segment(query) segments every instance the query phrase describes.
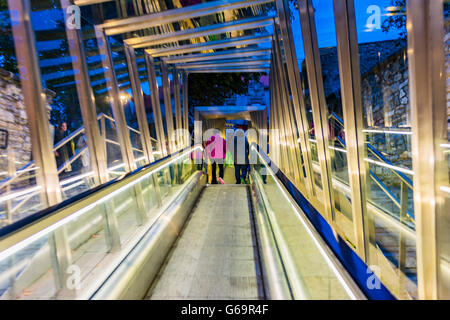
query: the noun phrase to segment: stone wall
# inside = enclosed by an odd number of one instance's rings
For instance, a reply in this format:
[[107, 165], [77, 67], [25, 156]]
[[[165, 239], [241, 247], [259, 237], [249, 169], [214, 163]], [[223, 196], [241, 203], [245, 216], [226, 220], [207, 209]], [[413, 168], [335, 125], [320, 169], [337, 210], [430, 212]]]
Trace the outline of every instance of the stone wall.
[[[29, 128], [27, 122], [27, 116], [19, 79], [7, 71], [0, 69], [0, 129], [8, 130], [8, 145], [6, 149], [0, 149], [0, 181], [7, 177], [8, 167], [11, 162], [16, 170], [27, 164], [31, 159], [31, 140]], [[51, 91], [46, 90], [48, 113], [51, 109], [50, 106], [51, 100], [54, 95]]]
[[[408, 62], [405, 48], [401, 48], [396, 52], [370, 70], [361, 76], [362, 94], [362, 98], [365, 121], [367, 127], [384, 128], [410, 128], [409, 82], [408, 67]], [[395, 164], [407, 167], [411, 166], [410, 136], [406, 135], [394, 135], [374, 134], [369, 137], [369, 140], [374, 147], [385, 155], [387, 159]]]

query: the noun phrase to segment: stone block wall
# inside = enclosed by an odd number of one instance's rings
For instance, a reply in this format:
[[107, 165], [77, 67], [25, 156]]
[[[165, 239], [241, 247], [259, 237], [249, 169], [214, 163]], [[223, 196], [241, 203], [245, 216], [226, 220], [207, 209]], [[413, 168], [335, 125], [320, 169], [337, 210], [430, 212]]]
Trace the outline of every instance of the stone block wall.
[[[19, 79], [7, 71], [0, 69], [0, 129], [8, 130], [8, 145], [6, 149], [0, 149], [0, 181], [4, 179], [8, 176], [8, 170], [11, 163], [16, 170], [27, 164], [32, 159], [31, 155], [32, 151], [30, 132], [27, 121], [27, 115], [20, 83]], [[51, 109], [50, 104], [54, 93], [46, 89], [48, 113]]]

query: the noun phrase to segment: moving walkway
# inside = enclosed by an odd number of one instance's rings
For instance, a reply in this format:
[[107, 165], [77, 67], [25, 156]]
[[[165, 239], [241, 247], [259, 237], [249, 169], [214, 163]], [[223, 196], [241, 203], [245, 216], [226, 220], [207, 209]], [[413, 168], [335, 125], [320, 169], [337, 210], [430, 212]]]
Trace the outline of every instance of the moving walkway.
[[254, 146], [251, 152], [257, 153], [258, 163], [253, 165], [248, 185], [207, 185], [204, 174], [192, 163], [191, 153], [202, 147], [195, 146], [134, 171], [121, 178], [81, 194], [77, 197], [28, 217], [0, 230], [0, 299], [327, 299], [365, 299], [366, 295], [317, 231], [285, 185], [276, 174], [277, 169], [271, 166], [269, 158]]

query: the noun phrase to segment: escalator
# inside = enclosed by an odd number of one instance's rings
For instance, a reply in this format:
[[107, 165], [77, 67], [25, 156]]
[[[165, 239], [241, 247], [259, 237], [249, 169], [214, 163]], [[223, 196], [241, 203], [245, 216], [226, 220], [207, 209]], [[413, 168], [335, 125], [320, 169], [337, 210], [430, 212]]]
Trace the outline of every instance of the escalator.
[[365, 295], [322, 238], [258, 151], [259, 161], [252, 168], [248, 185], [208, 185], [204, 175], [191, 160], [191, 154], [202, 147], [196, 146], [165, 158], [56, 206], [40, 212], [0, 230], [0, 299], [366, 299]]
[[145, 298], [153, 299], [264, 299], [265, 297], [259, 257], [253, 222], [253, 212], [248, 187], [244, 185], [212, 185], [204, 188], [186, 224], [148, 293]]

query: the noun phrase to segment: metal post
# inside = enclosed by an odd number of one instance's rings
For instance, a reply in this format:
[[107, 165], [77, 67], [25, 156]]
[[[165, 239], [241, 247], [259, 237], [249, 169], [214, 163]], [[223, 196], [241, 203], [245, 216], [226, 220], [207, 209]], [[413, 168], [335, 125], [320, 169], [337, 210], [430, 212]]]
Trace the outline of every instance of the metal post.
[[[405, 279], [406, 261], [407, 245], [406, 241], [405, 236], [400, 230], [399, 233], [399, 241], [398, 264], [398, 268], [399, 286], [398, 291], [402, 299], [401, 293], [405, 291]], [[400, 197], [400, 222], [404, 223], [407, 217], [408, 195], [408, 187], [402, 180], [401, 184]]]
[[353, 0], [334, 0], [334, 17], [342, 17], [335, 20], [336, 25], [337, 47], [340, 69], [343, 115], [344, 117], [348, 168], [350, 189], [351, 189], [352, 211], [354, 230], [356, 241], [356, 251], [361, 258], [367, 262], [372, 262], [369, 258], [369, 241], [376, 247], [375, 234], [369, 231], [375, 229], [369, 227], [373, 222], [373, 218], [369, 216], [367, 208], [367, 191], [366, 187], [367, 171], [367, 165], [364, 160], [366, 153], [365, 138], [362, 129], [364, 128], [359, 59], [359, 54], [356, 25], [356, 21]]
[[55, 158], [53, 151], [53, 142], [50, 136], [49, 125], [45, 100], [42, 88], [40, 72], [35, 45], [34, 32], [31, 25], [30, 16], [30, 5], [29, 1], [23, 0], [8, 0], [8, 5], [10, 12], [16, 13], [11, 15], [11, 22], [17, 59], [21, 80], [21, 85], [25, 103], [32, 144], [33, 159], [39, 170], [36, 170], [36, 176], [38, 184], [42, 187], [42, 200], [44, 206], [50, 206], [58, 203], [62, 200]]
[[442, 260], [441, 256], [448, 256], [449, 240], [448, 234], [449, 226], [450, 200], [441, 188], [448, 184], [448, 161], [445, 155], [443, 145], [448, 143], [446, 87], [446, 75], [444, 48], [444, 28], [443, 1], [413, 0], [407, 0], [407, 9], [408, 52], [411, 117], [412, 133], [411, 140], [412, 162], [414, 174], [413, 178], [414, 192], [414, 204], [417, 240], [417, 270], [419, 299], [449, 299], [450, 283], [448, 272], [441, 267]]
[[100, 53], [104, 57], [102, 61], [108, 88], [109, 99], [113, 112], [114, 117], [123, 160], [127, 171], [135, 170], [137, 167], [134, 158], [130, 137], [122, 104], [120, 97], [119, 87], [118, 86], [114, 68], [114, 64], [111, 53], [109, 42], [103, 30], [96, 27], [95, 30]]
[[[73, 70], [78, 70], [78, 72], [74, 72], [74, 76], [76, 84], [78, 97], [89, 150], [91, 168], [95, 173], [94, 179], [96, 180], [96, 184], [102, 184], [108, 182], [107, 162], [107, 158], [102, 142], [97, 118], [95, 100], [92, 88], [90, 83], [89, 72], [86, 58], [82, 41], [82, 35], [80, 30], [75, 28], [69, 28], [66, 23], [66, 31], [70, 53], [73, 58], [72, 60]], [[61, 0], [61, 5], [67, 20], [67, 8], [73, 4], [73, 0]]]
[[[292, 96], [294, 111], [300, 139], [300, 143], [306, 177], [305, 182], [306, 189], [310, 197], [315, 196], [314, 183], [314, 173], [312, 167], [312, 152], [309, 140], [309, 127], [300, 76], [300, 74], [291, 27], [289, 19], [289, 5], [287, 0], [276, 0], [276, 7], [278, 15], [281, 33], [283, 40], [283, 45], [286, 58], [287, 70]], [[277, 26], [274, 22], [274, 30], [276, 30]]]
[[149, 128], [146, 115], [142, 89], [141, 86], [141, 82], [139, 78], [139, 72], [136, 60], [135, 50], [131, 47], [125, 44], [124, 46], [128, 67], [133, 96], [139, 128], [141, 135], [142, 144], [147, 164], [154, 161], [152, 149], [152, 145], [150, 137]]
[[279, 83], [281, 89], [280, 92], [281, 93], [283, 102], [282, 107], [284, 106], [282, 113], [285, 119], [284, 119], [288, 136], [288, 146], [292, 159], [291, 165], [293, 168], [294, 176], [298, 186], [300, 186], [303, 182], [303, 175], [300, 169], [301, 159], [301, 153], [299, 147], [297, 131], [292, 113], [292, 102], [290, 98], [288, 85], [283, 62], [278, 34], [275, 31], [273, 45], [275, 56], [275, 63], [277, 64]]
[[328, 111], [324, 93], [320, 53], [318, 45], [314, 16], [314, 9], [310, 0], [301, 0], [298, 2], [305, 53], [305, 59], [307, 67], [309, 84], [311, 95], [311, 101], [313, 113], [314, 126], [317, 142], [318, 154], [321, 171], [321, 178], [325, 211], [326, 217], [330, 225], [334, 225], [334, 193], [332, 187], [331, 176], [331, 160], [329, 154], [329, 144]]
[[171, 98], [171, 94], [170, 83], [167, 64], [161, 61], [161, 73], [163, 89], [164, 99], [165, 112], [166, 116], [167, 138], [169, 143], [169, 153], [172, 153], [176, 151], [174, 144], [174, 139], [173, 134], [174, 130], [173, 125], [173, 116]]
[[159, 96], [159, 91], [157, 83], [156, 73], [153, 58], [149, 55], [145, 53], [146, 67], [147, 65], [148, 78], [151, 95], [152, 106], [153, 116], [154, 114], [155, 127], [157, 138], [159, 144], [160, 152], [162, 152], [163, 157], [167, 155], [166, 143], [163, 124], [162, 119]]
[[[21, 79], [21, 84], [31, 136], [33, 157], [38, 170], [36, 170], [36, 178], [38, 185], [42, 187], [41, 199], [43, 206], [51, 206], [61, 202], [62, 198], [55, 157], [53, 151], [53, 142], [50, 136], [49, 125], [46, 107], [45, 96], [42, 92], [41, 78], [35, 45], [34, 32], [32, 28], [30, 17], [30, 2], [26, 0], [8, 0], [9, 11], [16, 13], [10, 16], [17, 60]], [[71, 255], [64, 226], [52, 233], [49, 240], [54, 249], [52, 258], [54, 270], [53, 270], [55, 285], [58, 289], [62, 288], [67, 276], [66, 271], [71, 262]]]
[[274, 98], [274, 119], [275, 121], [274, 126], [277, 133], [277, 140], [279, 147], [279, 161], [278, 165], [283, 172], [289, 175], [289, 166], [288, 157], [289, 155], [286, 149], [287, 147], [285, 128], [286, 128], [283, 122], [283, 118], [281, 115], [282, 111], [280, 107], [281, 103], [280, 90], [278, 86], [278, 75], [279, 71], [276, 66], [274, 54], [272, 56], [272, 61], [271, 65], [274, 65], [273, 72]]
[[187, 147], [192, 143], [190, 142], [188, 132], [189, 134], [189, 109], [188, 88], [188, 73], [183, 71], [182, 76], [182, 89], [183, 109], [183, 127], [186, 131], [186, 136], [185, 147]]
[[[175, 130], [179, 130], [183, 129], [182, 115], [181, 110], [180, 84], [180, 75], [176, 68], [174, 68], [172, 72], [173, 86], [174, 99], [175, 109], [175, 120], [176, 118], [175, 126]], [[182, 145], [182, 136], [179, 136], [179, 132], [176, 137], [173, 138], [176, 138], [177, 150], [181, 149]]]

